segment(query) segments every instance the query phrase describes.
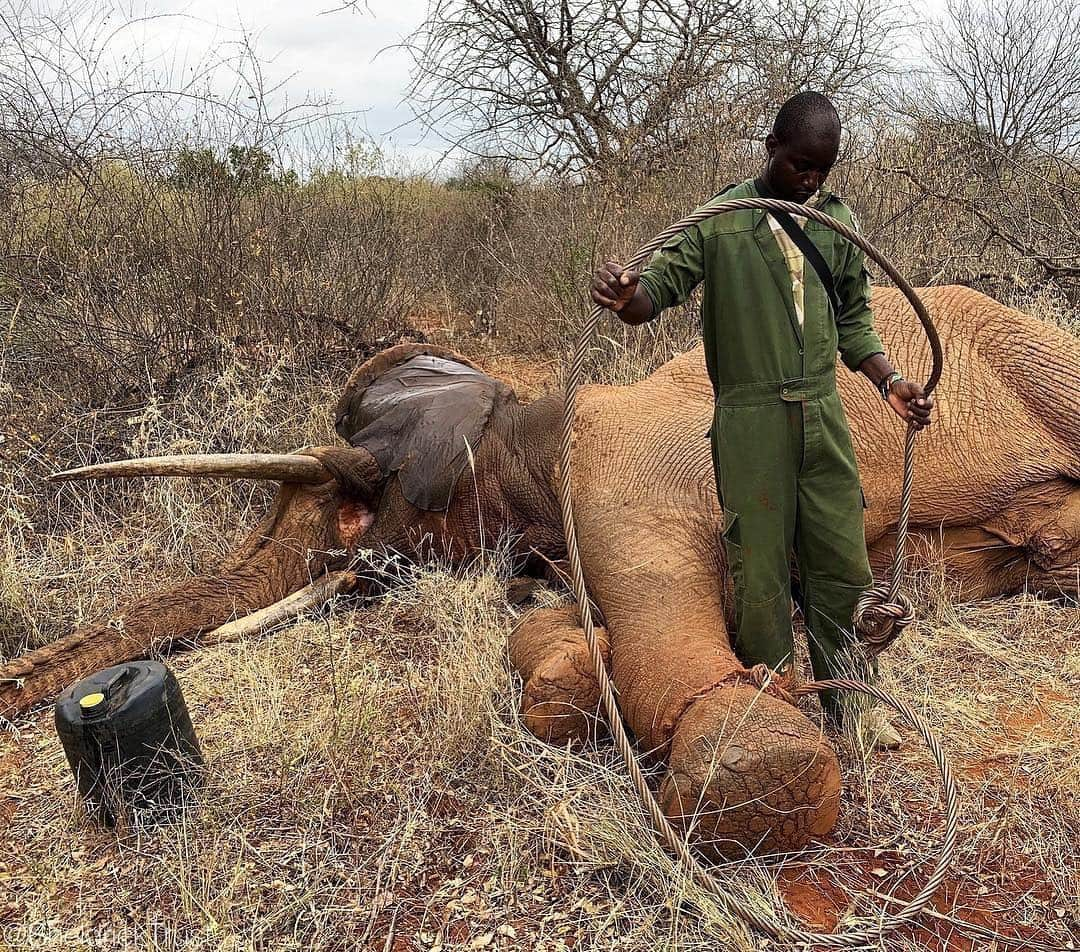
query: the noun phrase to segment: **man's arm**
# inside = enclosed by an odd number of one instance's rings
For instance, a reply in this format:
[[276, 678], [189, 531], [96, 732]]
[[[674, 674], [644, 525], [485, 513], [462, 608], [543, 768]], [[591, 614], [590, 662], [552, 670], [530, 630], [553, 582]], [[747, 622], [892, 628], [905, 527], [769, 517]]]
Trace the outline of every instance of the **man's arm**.
[[919, 429], [929, 425], [933, 399], [925, 396], [922, 385], [903, 379], [885, 355], [883, 345], [873, 326], [873, 317], [870, 305], [871, 292], [864, 254], [861, 249], [851, 244], [837, 288], [843, 313], [837, 315], [838, 343], [842, 361], [853, 371], [858, 370], [879, 390], [884, 382], [893, 376], [888, 393], [888, 403], [901, 419], [910, 422]]
[[629, 324], [641, 324], [653, 318], [666, 308], [685, 302], [704, 275], [704, 259], [702, 235], [698, 226], [692, 226], [666, 243], [640, 274], [613, 262], [608, 262], [595, 273], [590, 289], [593, 302], [615, 312], [622, 321]]

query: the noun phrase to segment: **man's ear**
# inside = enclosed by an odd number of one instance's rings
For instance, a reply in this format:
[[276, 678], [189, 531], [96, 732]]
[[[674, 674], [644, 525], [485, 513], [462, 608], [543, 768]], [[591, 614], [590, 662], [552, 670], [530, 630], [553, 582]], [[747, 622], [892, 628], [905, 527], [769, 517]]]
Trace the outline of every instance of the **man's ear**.
[[480, 371], [472, 362], [448, 349], [426, 344], [404, 344], [375, 355], [355, 371], [338, 403], [335, 418], [335, 430], [354, 447], [364, 447], [375, 457], [386, 477], [396, 473], [405, 499], [420, 510], [439, 511], [447, 509], [455, 484], [477, 449], [493, 410], [499, 405], [517, 401], [511, 388]]
[[765, 145], [767, 154], [770, 158], [774, 156], [779, 144], [777, 137], [771, 132], [766, 136]]

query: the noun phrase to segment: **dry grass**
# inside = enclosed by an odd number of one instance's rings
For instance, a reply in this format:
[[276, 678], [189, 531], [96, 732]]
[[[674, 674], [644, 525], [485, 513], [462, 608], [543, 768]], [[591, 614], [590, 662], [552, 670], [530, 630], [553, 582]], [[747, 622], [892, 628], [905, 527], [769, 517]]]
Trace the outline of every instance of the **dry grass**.
[[[3, 851], [0, 855], [0, 935], [13, 948], [326, 948], [755, 948], [751, 940], [681, 876], [651, 838], [612, 749], [573, 754], [542, 745], [518, 726], [503, 645], [513, 616], [504, 600], [501, 567], [495, 562], [454, 574], [438, 568], [424, 571], [381, 604], [310, 619], [259, 642], [231, 645], [173, 658], [209, 762], [206, 787], [182, 826], [111, 833], [90, 827], [73, 800], [73, 784], [47, 714], [3, 738]], [[1077, 912], [1080, 618], [1076, 609], [1021, 598], [956, 609], [953, 617], [919, 624], [889, 661], [886, 682], [929, 717], [961, 774], [964, 808], [959, 865], [938, 907], [947, 915], [1065, 942]], [[766, 903], [778, 878], [795, 908], [827, 925], [845, 909], [865, 916], [879, 904], [869, 890], [909, 894], [937, 840], [940, 813], [932, 765], [917, 744], [898, 754], [862, 758], [847, 749], [845, 804], [836, 840], [826, 849], [771, 865], [747, 864], [720, 872]], [[920, 949], [929, 936], [920, 933], [884, 947]], [[985, 947], [955, 933], [955, 948]]]
[[[83, 818], [48, 712], [0, 736], [0, 945], [16, 949], [241, 949], [256, 948], [753, 949], [761, 946], [684, 877], [652, 839], [613, 749], [565, 752], [538, 743], [515, 720], [517, 686], [509, 673], [504, 644], [515, 613], [504, 599], [504, 566], [498, 555], [457, 573], [436, 566], [420, 572], [380, 604], [344, 605], [258, 641], [172, 657], [208, 760], [206, 786], [182, 825], [153, 829], [96, 830]], [[989, 940], [959, 930], [956, 919], [1065, 944], [1080, 920], [1080, 608], [1025, 598], [955, 605], [940, 578], [929, 572], [918, 583], [921, 621], [887, 659], [884, 682], [931, 720], [960, 775], [964, 809], [959, 862], [925, 929], [885, 941], [884, 949], [989, 948]], [[147, 565], [159, 582], [211, 564], [262, 503], [265, 490], [174, 483], [65, 489], [49, 505], [9, 488], [0, 587], [6, 651], [46, 640], [147, 586]], [[912, 895], [938, 842], [941, 811], [932, 763], [912, 735], [900, 753], [863, 755], [841, 737], [846, 783], [841, 823], [830, 845], [804, 855], [718, 870], [753, 901], [774, 907], [779, 893], [817, 928], [874, 915], [885, 894]], [[138, 452], [246, 448], [279, 449], [328, 436], [329, 379], [319, 376], [305, 385], [241, 365], [184, 393], [171, 405], [143, 410], [127, 448]], [[662, 359], [672, 343], [659, 339], [646, 348], [597, 360], [597, 375], [633, 376]]]

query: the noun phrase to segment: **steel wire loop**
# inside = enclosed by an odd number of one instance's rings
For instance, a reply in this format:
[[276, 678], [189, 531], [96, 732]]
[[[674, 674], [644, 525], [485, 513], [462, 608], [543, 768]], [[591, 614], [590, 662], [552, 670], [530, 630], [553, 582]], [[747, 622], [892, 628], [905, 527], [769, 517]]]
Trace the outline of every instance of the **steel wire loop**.
[[[733, 899], [722, 884], [696, 861], [685, 838], [674, 828], [651, 791], [634, 754], [599, 647], [578, 548], [572, 498], [572, 450], [577, 393], [586, 356], [603, 309], [594, 306], [580, 332], [567, 375], [559, 470], [559, 496], [573, 587], [607, 722], [633, 783], [658, 835], [696, 880], [728, 912], [777, 939], [824, 948], [849, 948], [865, 946], [912, 921], [926, 905], [947, 874], [955, 853], [959, 816], [956, 784], [944, 752], [925, 721], [905, 703], [876, 686], [845, 679], [810, 682], [795, 689], [798, 695], [829, 689], [853, 691], [871, 696], [895, 709], [925, 739], [940, 773], [946, 812], [945, 833], [932, 870], [923, 888], [898, 911], [885, 914], [872, 924], [837, 933], [816, 933], [789, 926]], [[851, 228], [814, 208], [775, 199], [749, 198], [712, 201], [672, 225], [637, 250], [626, 266], [638, 269], [655, 250], [684, 229], [721, 213], [750, 209], [786, 211], [827, 225], [860, 248], [885, 271], [910, 302], [926, 333], [933, 356], [933, 369], [923, 391], [929, 396], [940, 378], [942, 362], [941, 343], [928, 313], [912, 287], [874, 247]], [[909, 424], [905, 444], [902, 501], [891, 583], [871, 589], [858, 604], [870, 633], [866, 642], [872, 652], [892, 642], [912, 615], [910, 602], [900, 593], [914, 469], [914, 428]]]

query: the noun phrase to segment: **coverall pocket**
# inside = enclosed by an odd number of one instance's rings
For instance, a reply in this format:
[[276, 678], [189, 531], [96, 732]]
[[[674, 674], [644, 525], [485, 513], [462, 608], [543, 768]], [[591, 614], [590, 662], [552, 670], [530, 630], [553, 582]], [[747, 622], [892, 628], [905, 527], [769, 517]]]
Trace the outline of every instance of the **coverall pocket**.
[[721, 425], [719, 408], [714, 408], [714, 416], [707, 434], [710, 439], [710, 449], [717, 492], [722, 506], [722, 494], [720, 490], [722, 480], [718, 448]]
[[724, 522], [722, 533], [729, 572], [732, 578], [737, 605], [742, 604], [745, 590], [742, 548], [740, 542], [740, 530], [738, 513], [724, 506], [723, 510]]
[[722, 531], [722, 535], [726, 544], [735, 546], [741, 548], [739, 532], [739, 517], [738, 513], [726, 507], [723, 508], [724, 520], [724, 526]]

